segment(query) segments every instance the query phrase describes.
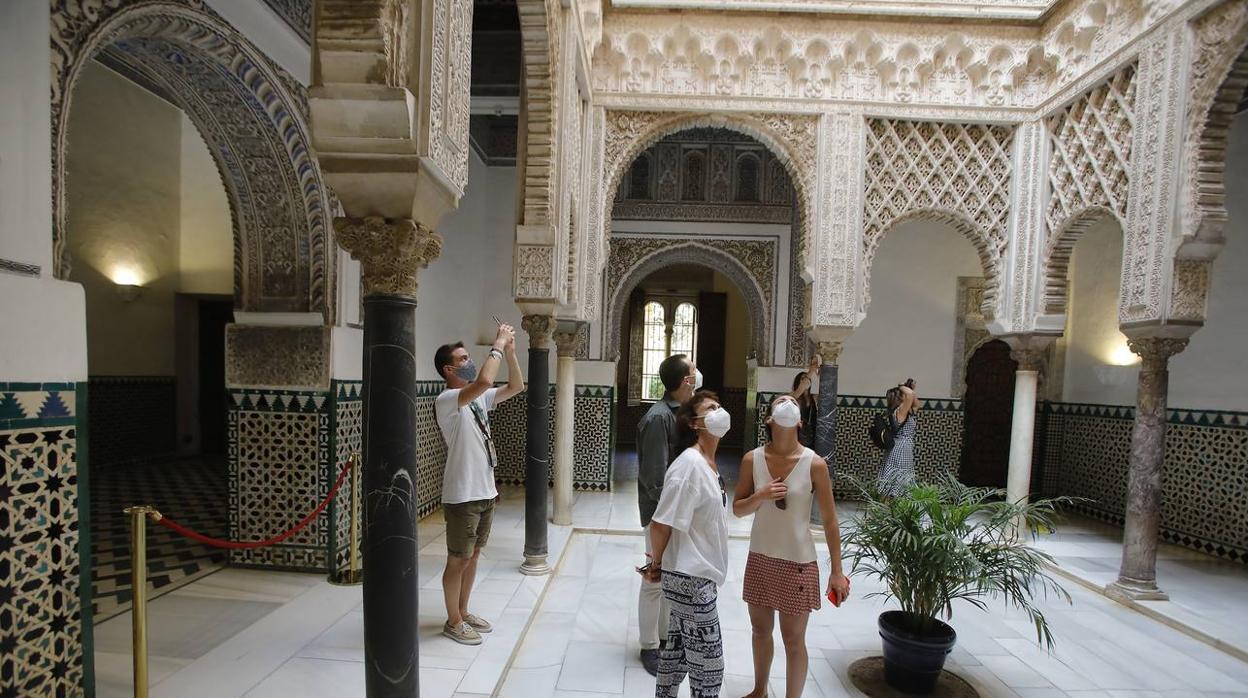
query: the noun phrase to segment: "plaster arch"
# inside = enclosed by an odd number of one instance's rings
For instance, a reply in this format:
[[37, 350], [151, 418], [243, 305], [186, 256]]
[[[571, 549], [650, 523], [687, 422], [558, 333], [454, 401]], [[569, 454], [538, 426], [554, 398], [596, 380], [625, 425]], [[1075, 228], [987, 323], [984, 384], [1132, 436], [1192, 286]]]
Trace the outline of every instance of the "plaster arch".
[[786, 168], [797, 200], [799, 235], [797, 255], [800, 269], [807, 270], [813, 263], [812, 241], [815, 204], [818, 116], [808, 114], [754, 113], [722, 113], [656, 112], [609, 110], [606, 115], [605, 142], [602, 170], [600, 237], [605, 241], [610, 237], [613, 200], [624, 175], [641, 152], [668, 135], [695, 127], [715, 127], [729, 129], [752, 137], [771, 150]]
[[121, 56], [134, 75], [168, 95], [188, 116], [209, 145], [227, 193], [234, 231], [234, 291], [236, 308], [254, 311], [321, 312], [328, 323], [334, 316], [334, 274], [327, 192], [311, 149], [302, 87], [200, 0], [145, 0], [126, 4], [118, 0], [88, 3], [53, 0], [51, 10], [53, 231], [54, 275], [68, 279], [66, 159], [68, 122], [73, 90], [84, 66], [106, 48]]
[[904, 223], [921, 220], [943, 224], [959, 232], [976, 248], [984, 275], [984, 291], [981, 311], [986, 321], [990, 321], [994, 318], [995, 300], [999, 295], [1003, 246], [965, 213], [960, 211], [937, 208], [915, 208], [893, 218], [881, 227], [874, 235], [864, 236], [863, 288], [861, 313], [866, 313], [870, 300], [869, 289], [872, 264], [880, 243], [893, 230]]
[[619, 361], [621, 342], [621, 325], [629, 295], [645, 278], [660, 269], [679, 264], [697, 264], [723, 273], [736, 287], [746, 302], [751, 321], [752, 334], [750, 354], [762, 365], [770, 365], [773, 320], [768, 301], [758, 280], [752, 271], [739, 260], [727, 252], [699, 242], [690, 241], [652, 251], [638, 260], [626, 270], [615, 287], [607, 289], [607, 339], [603, 354], [608, 360]]
[[1043, 315], [1063, 315], [1067, 312], [1069, 266], [1076, 245], [1085, 233], [1107, 220], [1115, 220], [1120, 231], [1125, 231], [1125, 222], [1109, 208], [1099, 205], [1090, 205], [1076, 211], [1066, 218], [1058, 229], [1053, 232], [1046, 244], [1041, 264], [1041, 271], [1044, 285], [1041, 306]]

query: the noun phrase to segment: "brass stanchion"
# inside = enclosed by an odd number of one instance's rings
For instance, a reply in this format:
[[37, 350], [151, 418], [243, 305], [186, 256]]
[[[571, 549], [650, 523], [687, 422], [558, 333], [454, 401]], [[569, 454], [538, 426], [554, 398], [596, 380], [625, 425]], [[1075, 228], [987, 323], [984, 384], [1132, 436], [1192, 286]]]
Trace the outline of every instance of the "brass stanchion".
[[153, 507], [143, 505], [124, 508], [124, 512], [130, 516], [131, 536], [131, 556], [132, 570], [131, 574], [132, 596], [132, 639], [134, 694], [135, 698], [148, 698], [147, 629], [147, 595], [146, 518], [150, 515], [159, 515]]
[[352, 464], [349, 519], [349, 560], [347, 570], [338, 573], [328, 581], [340, 585], [356, 585], [362, 583], [362, 571], [359, 565], [359, 550], [360, 532], [359, 528], [360, 512], [360, 501], [359, 490], [362, 482], [361, 471], [361, 458], [358, 452], [352, 454], [351, 459]]

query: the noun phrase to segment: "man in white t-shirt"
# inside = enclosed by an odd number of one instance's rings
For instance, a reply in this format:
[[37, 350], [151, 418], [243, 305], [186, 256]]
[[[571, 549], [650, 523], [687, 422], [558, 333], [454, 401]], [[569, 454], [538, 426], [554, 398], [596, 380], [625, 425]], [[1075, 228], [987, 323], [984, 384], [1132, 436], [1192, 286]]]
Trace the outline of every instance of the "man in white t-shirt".
[[[462, 644], [475, 645], [482, 643], [481, 634], [492, 631], [490, 623], [467, 611], [480, 553], [488, 541], [497, 495], [494, 472], [498, 457], [491, 433], [489, 414], [495, 406], [524, 390], [523, 378], [515, 351], [515, 331], [510, 325], [501, 324], [497, 336], [479, 372], [462, 343], [442, 345], [435, 354], [435, 367], [448, 386], [435, 400], [436, 417], [447, 446], [447, 455], [442, 500], [447, 527], [446, 532], [448, 559], [442, 580], [448, 620], [443, 630], [444, 635]], [[492, 386], [505, 356], [508, 363], [508, 384], [500, 389]]]

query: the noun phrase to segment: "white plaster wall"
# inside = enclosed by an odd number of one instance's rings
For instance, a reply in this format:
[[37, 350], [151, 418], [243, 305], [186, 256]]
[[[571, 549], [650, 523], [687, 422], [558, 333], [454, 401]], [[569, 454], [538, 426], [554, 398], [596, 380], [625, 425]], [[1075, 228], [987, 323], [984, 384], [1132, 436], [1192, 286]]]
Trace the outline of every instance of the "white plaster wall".
[[207, 4], [237, 29], [262, 51], [303, 85], [309, 85], [311, 81], [311, 48], [277, 15], [261, 0], [207, 0]]
[[[1067, 402], [1128, 405], [1135, 402], [1138, 368], [1124, 349], [1127, 340], [1118, 329], [1119, 272], [1122, 262], [1122, 236], [1117, 221], [1106, 220], [1085, 233], [1075, 246], [1068, 275], [1071, 280], [1066, 332], [1063, 400]], [[1114, 362], [1127, 364], [1115, 367]]]
[[180, 205], [180, 234], [178, 240], [178, 290], [183, 293], [233, 295], [233, 233], [230, 208], [218, 169], [205, 142], [188, 117], [181, 114]]
[[0, 158], [0, 259], [40, 266], [43, 276], [52, 276], [51, 148], [50, 115], [49, 7], [47, 0], [7, 0], [0, 4]]
[[1169, 404], [1178, 407], [1248, 411], [1248, 352], [1245, 345], [1248, 338], [1248, 249], [1248, 115], [1239, 114], [1231, 131], [1227, 156], [1227, 203], [1230, 219], [1225, 231], [1226, 245], [1213, 265], [1212, 284], [1205, 326], [1192, 337], [1188, 349], [1171, 360]]
[[878, 250], [871, 271], [871, 301], [862, 324], [845, 342], [839, 362], [838, 392], [842, 394], [882, 396], [887, 388], [911, 376], [918, 382], [920, 395], [933, 398], [950, 396], [958, 276], [983, 276], [982, 267], [974, 247], [963, 235], [943, 224], [917, 220], [904, 223], [887, 233]]
[[[82, 283], [86, 292], [90, 375], [174, 375], [174, 295], [178, 286], [178, 241], [182, 210], [180, 202], [182, 135], [181, 111], [97, 63], [89, 63], [77, 83], [69, 118], [66, 191], [68, 210], [68, 243], [73, 262], [70, 280]], [[144, 291], [137, 299], [126, 303], [116, 292], [116, 284], [126, 282], [122, 275], [131, 274]]]
[[[433, 367], [433, 357], [438, 345], [463, 340], [480, 366], [494, 337], [493, 314], [517, 327], [517, 350], [527, 379], [528, 334], [520, 329], [521, 315], [511, 292], [516, 213], [514, 206], [516, 181], [515, 168], [486, 167], [474, 153], [470, 156], [469, 179], [458, 209], [444, 217], [436, 231], [443, 237], [442, 254], [419, 274], [418, 305], [416, 312], [416, 352], [418, 379], [435, 380], [439, 378]], [[556, 353], [552, 341], [550, 349], [550, 375], [553, 382]], [[498, 376], [503, 381], [507, 373], [505, 369]]]

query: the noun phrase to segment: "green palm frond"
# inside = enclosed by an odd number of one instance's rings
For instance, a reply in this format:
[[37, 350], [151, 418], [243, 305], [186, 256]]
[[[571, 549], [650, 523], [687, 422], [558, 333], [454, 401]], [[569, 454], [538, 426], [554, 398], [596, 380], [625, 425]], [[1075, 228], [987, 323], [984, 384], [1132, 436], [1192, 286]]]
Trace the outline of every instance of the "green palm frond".
[[[879, 580], [887, 590], [867, 595], [897, 600], [903, 610], [931, 619], [952, 617], [954, 600], [962, 600], [986, 610], [986, 599], [999, 598], [1024, 611], [1036, 629], [1037, 639], [1051, 649], [1054, 641], [1045, 616], [1035, 605], [1038, 595], [1047, 598], [1050, 593], [1069, 603], [1072, 598], [1044, 567], [1053, 560], [1049, 555], [1028, 545], [1038, 534], [1054, 532], [1058, 507], [1078, 500], [1063, 498], [1008, 502], [1002, 489], [966, 486], [950, 475], [934, 482], [916, 484], [900, 497], [883, 497], [872, 484], [853, 480], [865, 503], [843, 540], [851, 573]], [[1016, 526], [1031, 538], [1015, 535]]]

